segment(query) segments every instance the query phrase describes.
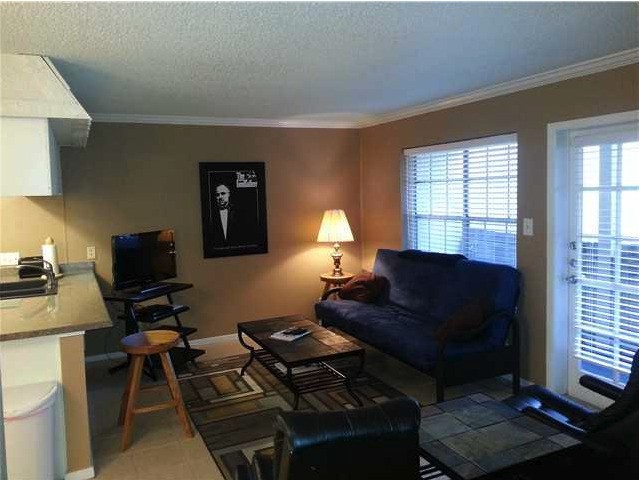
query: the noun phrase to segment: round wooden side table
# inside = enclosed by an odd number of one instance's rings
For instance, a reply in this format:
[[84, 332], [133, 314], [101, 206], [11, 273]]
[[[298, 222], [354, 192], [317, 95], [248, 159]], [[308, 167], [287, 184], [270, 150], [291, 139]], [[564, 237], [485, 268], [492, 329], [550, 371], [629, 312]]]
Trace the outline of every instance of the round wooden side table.
[[325, 286], [323, 291], [323, 295], [331, 288], [343, 285], [353, 278], [355, 274], [344, 271], [342, 275], [334, 276], [331, 272], [327, 272], [320, 275], [320, 280], [324, 282]]

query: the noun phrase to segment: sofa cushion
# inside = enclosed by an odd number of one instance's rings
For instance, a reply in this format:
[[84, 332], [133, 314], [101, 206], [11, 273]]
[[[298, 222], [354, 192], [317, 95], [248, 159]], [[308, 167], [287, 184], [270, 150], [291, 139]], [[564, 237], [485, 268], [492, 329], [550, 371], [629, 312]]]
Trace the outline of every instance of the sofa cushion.
[[[370, 345], [411, 365], [419, 370], [428, 372], [434, 367], [438, 353], [438, 343], [434, 335], [438, 325], [434, 320], [417, 317], [393, 305], [381, 306], [369, 303], [362, 303], [349, 300], [326, 300], [315, 304], [316, 315], [325, 327], [334, 327]], [[489, 323], [483, 333], [471, 341], [450, 343], [444, 353], [445, 358], [455, 358], [466, 354], [485, 351], [502, 346], [509, 323], [509, 314], [497, 314]]]
[[327, 300], [316, 304], [316, 315], [321, 318], [325, 327], [336, 327], [340, 330], [368, 344], [421, 369], [428, 369], [433, 365], [437, 351], [437, 345], [434, 336], [435, 324], [423, 322], [404, 311], [392, 305], [381, 306], [345, 300]]
[[489, 315], [498, 312], [506, 312], [515, 315], [520, 289], [520, 275], [519, 271], [510, 266], [470, 260], [464, 260], [457, 263], [455, 267], [456, 288], [463, 293], [466, 299], [481, 299], [487, 303]]
[[459, 260], [466, 259], [466, 257], [460, 254], [447, 254], [435, 252], [426, 252], [419, 250], [411, 249], [398, 252], [398, 257], [401, 258], [413, 260], [444, 266], [454, 266]]
[[[325, 327], [334, 327], [354, 337], [423, 371], [429, 371], [434, 367], [439, 349], [434, 333], [438, 325], [436, 321], [418, 317], [393, 305], [380, 306], [345, 300], [327, 300], [315, 304], [316, 316], [321, 318]], [[454, 358], [467, 353], [483, 351], [492, 348], [489, 330], [484, 334], [473, 341], [450, 344], [445, 351], [445, 358]]]
[[[380, 249], [377, 253], [374, 268], [374, 273], [384, 276], [389, 280], [389, 303], [422, 317], [436, 319], [438, 323], [443, 323], [452, 312], [442, 308], [452, 301], [447, 298], [460, 294], [455, 290], [455, 265], [464, 258], [458, 255], [451, 255], [439, 254], [435, 256], [414, 251], [400, 252], [392, 250]], [[451, 261], [442, 261], [447, 257], [451, 257]]]
[[431, 253], [411, 251], [400, 252], [392, 250], [381, 249], [377, 252], [374, 268], [374, 273], [385, 276], [389, 281], [389, 303], [415, 314], [420, 318], [442, 324], [464, 305], [470, 301], [479, 299], [487, 303], [487, 315], [501, 311], [515, 313], [519, 290], [520, 276], [517, 270], [509, 266], [469, 260], [460, 255], [435, 254]]

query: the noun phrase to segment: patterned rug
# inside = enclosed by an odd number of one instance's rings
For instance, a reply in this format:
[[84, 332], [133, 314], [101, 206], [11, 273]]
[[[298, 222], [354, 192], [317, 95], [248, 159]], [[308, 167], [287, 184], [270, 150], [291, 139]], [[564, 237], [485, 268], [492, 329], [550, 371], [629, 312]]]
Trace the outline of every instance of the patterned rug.
[[[209, 363], [203, 363], [179, 376], [184, 401], [191, 418], [220, 469], [227, 480], [233, 480], [237, 465], [248, 465], [256, 452], [271, 450], [273, 446], [273, 421], [279, 412], [292, 410], [293, 394], [255, 360], [244, 375], [240, 377], [240, 369], [247, 359], [247, 354], [223, 358]], [[299, 410], [318, 411], [341, 410], [355, 408], [354, 401], [343, 387], [303, 395], [300, 400]], [[403, 396], [400, 392], [364, 371], [352, 380], [352, 387], [365, 406], [379, 403], [391, 398]], [[421, 458], [421, 479], [446, 479], [455, 477], [445, 475], [439, 470], [440, 464], [424, 452]], [[340, 362], [332, 362], [333, 366], [350, 377], [355, 371], [356, 365], [352, 365], [348, 359]]]

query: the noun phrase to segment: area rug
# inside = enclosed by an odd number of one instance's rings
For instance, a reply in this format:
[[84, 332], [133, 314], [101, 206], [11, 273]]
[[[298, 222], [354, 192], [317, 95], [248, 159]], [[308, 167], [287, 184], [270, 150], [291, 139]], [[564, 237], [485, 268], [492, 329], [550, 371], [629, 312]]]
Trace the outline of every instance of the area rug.
[[[292, 410], [293, 396], [282, 384], [257, 362], [253, 362], [244, 376], [240, 376], [240, 369], [247, 359], [247, 355], [237, 355], [206, 363], [199, 363], [197, 367], [178, 375], [186, 407], [195, 425], [225, 478], [232, 480], [238, 465], [248, 465], [256, 452], [268, 451], [273, 449], [273, 421], [279, 412]], [[298, 410], [317, 411], [341, 410], [355, 408], [354, 401], [343, 387], [307, 394], [301, 397]], [[352, 387], [365, 406], [375, 404], [404, 395], [365, 371], [352, 378]], [[458, 478], [454, 473], [448, 476], [441, 472], [442, 465], [427, 453], [421, 452], [421, 479], [443, 479]], [[354, 376], [356, 367], [347, 360], [331, 364], [347, 375]]]

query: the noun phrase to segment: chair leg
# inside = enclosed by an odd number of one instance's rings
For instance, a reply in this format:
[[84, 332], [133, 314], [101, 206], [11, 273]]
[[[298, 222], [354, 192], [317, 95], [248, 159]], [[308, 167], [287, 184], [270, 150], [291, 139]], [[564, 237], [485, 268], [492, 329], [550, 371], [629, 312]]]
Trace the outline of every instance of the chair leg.
[[140, 383], [143, 367], [145, 357], [141, 355], [134, 355], [132, 363], [130, 367], [133, 371], [131, 376], [131, 380], [127, 387], [128, 394], [127, 399], [126, 409], [124, 417], [124, 427], [121, 448], [123, 452], [128, 448], [131, 442], [133, 417]]
[[436, 403], [440, 403], [444, 401], [444, 387], [443, 382], [441, 379], [437, 379], [436, 382]]
[[520, 372], [519, 363], [516, 359], [516, 361], [514, 365], [512, 376], [512, 390], [514, 395], [518, 395], [520, 392], [521, 385], [520, 378]]
[[123, 394], [122, 394], [120, 410], [118, 420], [118, 425], [122, 426], [124, 422], [127, 405], [131, 387], [132, 383], [133, 373], [134, 372], [133, 363], [131, 363], [128, 369], [128, 373], [127, 382]]
[[176, 405], [176, 410], [181, 423], [187, 437], [193, 437], [193, 432], [182, 398], [180, 390], [171, 361], [167, 352], [160, 353], [160, 357], [167, 382], [173, 399]]
[[439, 403], [444, 401], [445, 370], [444, 361], [443, 359], [439, 359], [436, 365], [435, 369], [436, 391], [436, 402]]

